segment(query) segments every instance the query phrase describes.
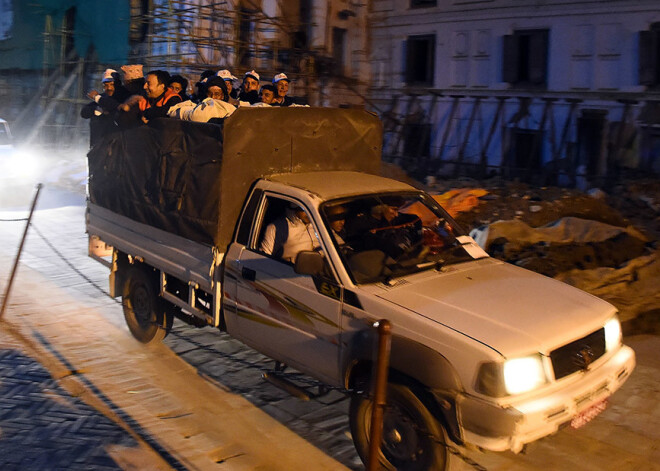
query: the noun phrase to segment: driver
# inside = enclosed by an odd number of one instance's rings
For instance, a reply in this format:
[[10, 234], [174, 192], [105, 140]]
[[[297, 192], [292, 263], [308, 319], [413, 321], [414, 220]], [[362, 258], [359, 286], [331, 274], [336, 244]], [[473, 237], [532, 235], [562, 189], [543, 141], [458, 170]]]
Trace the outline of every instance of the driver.
[[396, 206], [388, 204], [380, 204], [372, 207], [370, 217], [372, 225], [368, 232], [373, 239], [371, 243], [374, 247], [384, 252], [393, 259], [397, 260], [408, 253], [421, 239], [421, 222], [417, 216], [413, 214], [401, 213]]
[[305, 250], [313, 250], [319, 247], [319, 242], [315, 235], [309, 217], [301, 207], [294, 203], [290, 203], [283, 216], [268, 225], [260, 245], [260, 250], [265, 253], [282, 259], [285, 261], [293, 263], [298, 252]]

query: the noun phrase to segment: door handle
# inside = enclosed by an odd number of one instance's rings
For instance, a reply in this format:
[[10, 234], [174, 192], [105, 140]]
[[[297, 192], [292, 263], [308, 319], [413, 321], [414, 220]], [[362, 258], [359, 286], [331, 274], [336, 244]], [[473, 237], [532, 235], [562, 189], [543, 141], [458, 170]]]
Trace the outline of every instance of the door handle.
[[256, 271], [252, 269], [246, 267], [242, 267], [242, 269], [241, 273], [243, 278], [250, 281], [255, 281], [256, 277]]

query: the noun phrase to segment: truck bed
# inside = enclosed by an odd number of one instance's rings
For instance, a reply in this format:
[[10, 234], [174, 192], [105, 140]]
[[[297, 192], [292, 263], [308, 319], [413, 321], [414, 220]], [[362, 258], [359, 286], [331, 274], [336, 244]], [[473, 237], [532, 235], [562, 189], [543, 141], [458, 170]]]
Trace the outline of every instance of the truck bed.
[[192, 241], [182, 237], [133, 220], [92, 203], [88, 203], [87, 224], [87, 231], [90, 236], [96, 235], [104, 242], [129, 255], [140, 257], [148, 264], [186, 282], [198, 283], [199, 287], [208, 292], [213, 292], [213, 274], [225, 255], [216, 251], [213, 246]]

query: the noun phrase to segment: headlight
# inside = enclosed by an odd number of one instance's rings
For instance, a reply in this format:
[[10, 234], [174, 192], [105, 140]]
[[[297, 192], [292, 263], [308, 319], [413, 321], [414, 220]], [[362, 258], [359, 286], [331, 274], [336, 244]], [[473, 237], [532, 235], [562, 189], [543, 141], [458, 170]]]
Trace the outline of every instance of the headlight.
[[547, 381], [541, 357], [540, 354], [526, 357], [507, 360], [504, 364], [503, 368], [504, 382], [506, 390], [509, 394], [517, 394], [526, 392], [534, 389], [542, 385]]
[[493, 397], [500, 397], [508, 395], [523, 393], [534, 389], [546, 383], [547, 377], [543, 363], [542, 356], [539, 354], [522, 357], [508, 360], [502, 363], [485, 363], [481, 365], [478, 375], [476, 388], [480, 392]]
[[619, 321], [617, 317], [614, 317], [607, 322], [604, 327], [605, 335], [605, 345], [606, 351], [609, 351], [616, 347], [620, 344], [621, 340], [621, 326]]

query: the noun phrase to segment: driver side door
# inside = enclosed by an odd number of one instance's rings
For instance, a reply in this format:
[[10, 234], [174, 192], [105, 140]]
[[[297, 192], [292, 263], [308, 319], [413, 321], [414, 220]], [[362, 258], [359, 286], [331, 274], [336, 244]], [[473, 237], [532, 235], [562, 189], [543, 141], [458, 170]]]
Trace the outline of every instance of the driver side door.
[[315, 277], [295, 273], [293, 263], [283, 259], [275, 253], [267, 253], [261, 249], [267, 226], [282, 216], [282, 209], [296, 205], [306, 213], [311, 221], [311, 232], [316, 239], [315, 244], [321, 245], [318, 235], [318, 229], [311, 217], [311, 212], [300, 202], [284, 196], [264, 193], [252, 227], [252, 236], [240, 254], [235, 271], [236, 275], [236, 321], [239, 337], [246, 343], [276, 359], [308, 373], [330, 384], [337, 384], [339, 380], [339, 348], [341, 309], [341, 289], [336, 280], [330, 277]]

